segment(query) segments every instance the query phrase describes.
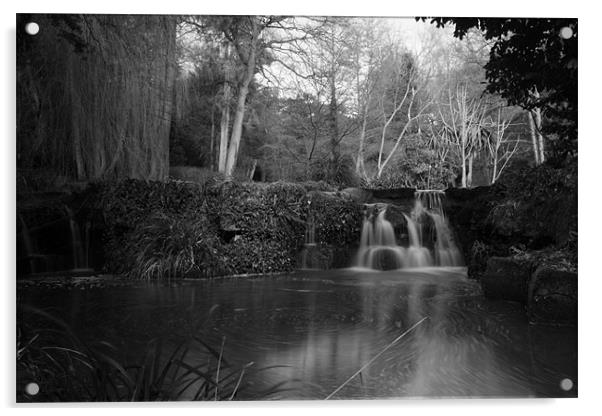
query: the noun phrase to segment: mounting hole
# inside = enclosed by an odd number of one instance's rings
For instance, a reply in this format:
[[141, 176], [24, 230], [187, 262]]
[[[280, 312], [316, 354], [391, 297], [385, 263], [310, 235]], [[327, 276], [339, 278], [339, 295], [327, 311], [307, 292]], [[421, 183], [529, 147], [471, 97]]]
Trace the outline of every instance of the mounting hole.
[[566, 391], [570, 391], [573, 387], [573, 383], [571, 379], [567, 378], [565, 378], [560, 382], [560, 386], [562, 390]]
[[25, 387], [25, 391], [28, 395], [33, 396], [37, 395], [39, 393], [40, 389], [38, 384], [34, 382], [30, 382], [32, 383], [28, 383]]
[[35, 35], [39, 32], [40, 28], [38, 24], [34, 22], [30, 22], [25, 25], [25, 32], [30, 35]]
[[570, 39], [573, 35], [573, 30], [569, 27], [563, 27], [560, 31], [560, 37], [564, 39]]

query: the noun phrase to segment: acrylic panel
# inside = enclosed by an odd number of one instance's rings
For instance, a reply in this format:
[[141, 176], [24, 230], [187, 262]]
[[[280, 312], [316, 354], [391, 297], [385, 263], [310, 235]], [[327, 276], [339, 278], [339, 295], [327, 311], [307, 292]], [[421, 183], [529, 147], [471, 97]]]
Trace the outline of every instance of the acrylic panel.
[[499, 18], [34, 14], [17, 14], [17, 317], [16, 402], [293, 400], [577, 397], [577, 19]]

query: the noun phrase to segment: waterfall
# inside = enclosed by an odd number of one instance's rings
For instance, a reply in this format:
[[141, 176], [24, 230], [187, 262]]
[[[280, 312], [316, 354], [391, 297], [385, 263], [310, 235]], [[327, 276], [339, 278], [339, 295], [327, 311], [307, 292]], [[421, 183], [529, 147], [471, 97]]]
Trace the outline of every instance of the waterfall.
[[319, 253], [315, 239], [315, 223], [314, 219], [312, 215], [310, 215], [306, 224], [306, 228], [305, 239], [304, 247], [301, 253], [301, 269], [312, 269], [319, 268]]
[[393, 225], [385, 217], [389, 206], [385, 204], [375, 204], [367, 205], [363, 223], [359, 249], [356, 262], [358, 266], [382, 270], [406, 268], [441, 266], [462, 266], [462, 256], [454, 242], [452, 233], [444, 213], [442, 201], [445, 195], [443, 191], [420, 190], [415, 193], [414, 207], [410, 214], [403, 213], [407, 235], [407, 245], [399, 245]]

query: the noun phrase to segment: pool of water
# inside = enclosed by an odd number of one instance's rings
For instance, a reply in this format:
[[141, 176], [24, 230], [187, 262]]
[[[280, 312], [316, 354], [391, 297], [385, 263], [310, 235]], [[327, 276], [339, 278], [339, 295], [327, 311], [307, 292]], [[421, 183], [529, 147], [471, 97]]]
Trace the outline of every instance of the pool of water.
[[[224, 357], [239, 366], [252, 362], [254, 368], [277, 367], [246, 375], [246, 381], [258, 389], [285, 381], [288, 388], [276, 397], [283, 399], [325, 399], [368, 362], [382, 352], [371, 364], [336, 392], [332, 399], [431, 397], [575, 397], [577, 393], [577, 328], [529, 325], [521, 304], [484, 299], [477, 283], [467, 279], [464, 268], [433, 268], [428, 269], [380, 272], [358, 269], [327, 271], [300, 271], [286, 275], [194, 281], [184, 280], [167, 283], [95, 284], [84, 289], [71, 286], [43, 288], [38, 285], [19, 285], [18, 302], [40, 307], [62, 318], [85, 340], [108, 340], [131, 358], [143, 354], [149, 340], [157, 338], [176, 344], [195, 334], [217, 348], [223, 343]], [[427, 318], [396, 343], [390, 345], [396, 338], [423, 318]], [[567, 378], [573, 385], [567, 390]]]

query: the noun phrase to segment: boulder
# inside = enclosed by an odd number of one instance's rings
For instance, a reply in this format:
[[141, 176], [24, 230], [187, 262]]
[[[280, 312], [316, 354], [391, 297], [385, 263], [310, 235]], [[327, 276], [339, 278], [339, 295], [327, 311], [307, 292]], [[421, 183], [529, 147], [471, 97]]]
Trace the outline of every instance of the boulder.
[[564, 324], [576, 324], [578, 312], [577, 303], [578, 284], [576, 272], [564, 271], [545, 266], [541, 266], [534, 273], [529, 283], [528, 290], [528, 313], [531, 321], [539, 323]]
[[385, 215], [385, 219], [391, 223], [393, 227], [397, 230], [401, 228], [405, 229], [407, 221], [404, 214], [408, 215], [411, 213], [403, 207], [396, 205], [388, 205]]
[[494, 299], [499, 299], [517, 301], [526, 304], [528, 297], [528, 287], [533, 268], [531, 261], [519, 259], [511, 257], [490, 257], [487, 262], [487, 267], [485, 272], [481, 279], [482, 288], [485, 296]]

